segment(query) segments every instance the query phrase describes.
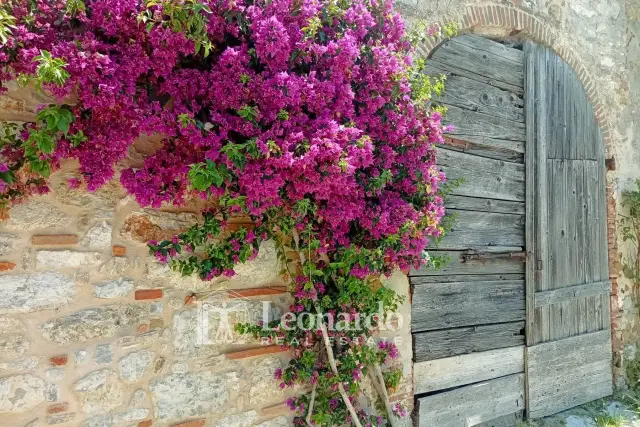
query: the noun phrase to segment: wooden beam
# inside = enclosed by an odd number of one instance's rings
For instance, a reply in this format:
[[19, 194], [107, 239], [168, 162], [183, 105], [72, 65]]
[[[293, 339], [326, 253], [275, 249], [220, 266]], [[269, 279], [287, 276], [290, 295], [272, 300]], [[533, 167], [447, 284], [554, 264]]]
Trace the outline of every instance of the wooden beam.
[[610, 294], [612, 285], [610, 281], [601, 281], [587, 284], [573, 286], [535, 293], [535, 308], [542, 307], [548, 305], [561, 303], [585, 297], [596, 296], [603, 294]]
[[520, 411], [524, 408], [524, 374], [516, 374], [425, 397], [418, 399], [418, 427], [457, 427], [472, 426]]
[[427, 393], [484, 381], [509, 375], [524, 372], [524, 346], [514, 347], [464, 355], [418, 363], [414, 364], [414, 394]]

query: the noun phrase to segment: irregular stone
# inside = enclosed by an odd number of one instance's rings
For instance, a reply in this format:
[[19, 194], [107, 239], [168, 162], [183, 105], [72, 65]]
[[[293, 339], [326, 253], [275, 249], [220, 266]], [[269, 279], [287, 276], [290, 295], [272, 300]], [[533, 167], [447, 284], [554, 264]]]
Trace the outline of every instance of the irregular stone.
[[193, 357], [205, 355], [214, 355], [219, 352], [213, 345], [204, 345], [207, 336], [213, 336], [210, 327], [208, 331], [199, 331], [203, 326], [199, 323], [198, 308], [192, 308], [175, 313], [173, 320], [173, 337], [174, 352], [178, 355]]
[[112, 345], [108, 344], [104, 344], [96, 346], [96, 350], [94, 355], [94, 359], [97, 364], [108, 364], [112, 362], [113, 358], [113, 354]]
[[0, 276], [0, 312], [31, 312], [40, 310], [56, 308], [70, 303], [76, 295], [76, 284], [70, 276], [54, 272], [45, 272], [33, 274], [5, 275]]
[[161, 302], [157, 302], [150, 304], [149, 310], [151, 315], [162, 315], [163, 311], [163, 303]]
[[133, 280], [121, 278], [121, 279], [109, 281], [101, 283], [94, 285], [94, 295], [98, 298], [104, 299], [108, 299], [127, 296], [133, 291], [134, 285]]
[[53, 369], [48, 369], [45, 373], [48, 379], [52, 381], [58, 381], [63, 379], [65, 374], [65, 370], [61, 368], [51, 368]]
[[151, 240], [156, 240], [158, 241], [170, 239], [175, 235], [183, 232], [197, 223], [197, 215], [185, 212], [179, 213], [162, 212], [150, 210], [146, 210], [142, 212], [135, 212], [129, 215], [125, 220], [123, 227], [120, 232], [120, 236], [124, 239], [145, 243]]
[[65, 424], [71, 421], [75, 418], [76, 414], [74, 413], [69, 413], [67, 414], [61, 414], [50, 416], [47, 417], [47, 424], [52, 425]]
[[234, 268], [236, 275], [232, 277], [230, 281], [234, 286], [243, 285], [251, 285], [255, 287], [274, 282], [279, 278], [279, 273], [282, 267], [277, 255], [274, 241], [265, 241], [260, 246], [258, 256], [254, 259], [243, 264], [236, 265]]
[[31, 356], [26, 358], [7, 362], [0, 363], [0, 371], [14, 371], [12, 372], [21, 371], [29, 371], [35, 369], [39, 363], [39, 358], [35, 356]]
[[[93, 208], [102, 207], [111, 209], [115, 207], [120, 199], [123, 197], [123, 191], [117, 179], [114, 179], [108, 182], [95, 191], [92, 192], [88, 191], [80, 173], [57, 173], [52, 176], [51, 185], [54, 194], [57, 200], [64, 205], [70, 205], [85, 208]], [[80, 179], [81, 184], [76, 188], [70, 188], [67, 181], [72, 178]]]
[[140, 379], [145, 373], [147, 369], [152, 363], [154, 356], [153, 352], [146, 350], [142, 350], [128, 354], [119, 360], [120, 377], [129, 382], [134, 382]]
[[274, 379], [274, 375], [277, 369], [282, 368], [282, 362], [277, 357], [270, 357], [254, 362], [251, 374], [251, 386], [249, 396], [250, 404], [259, 404], [273, 400], [283, 395], [283, 393]]
[[113, 424], [111, 415], [101, 415], [99, 416], [93, 417], [83, 422], [79, 427], [112, 427]]
[[76, 365], [80, 365], [84, 364], [87, 360], [87, 358], [88, 354], [86, 350], [79, 350], [74, 353], [75, 361]]
[[122, 412], [120, 412], [113, 415], [112, 420], [113, 424], [117, 425], [123, 423], [137, 421], [142, 420], [148, 417], [150, 413], [149, 409], [139, 408], [132, 408]]
[[53, 251], [45, 250], [36, 251], [36, 264], [37, 268], [46, 268], [85, 267], [99, 264], [101, 261], [101, 255], [96, 252], [83, 252], [68, 250]]
[[23, 354], [29, 349], [30, 345], [27, 329], [23, 323], [16, 319], [8, 317], [0, 317], [0, 357], [14, 358]]
[[147, 345], [156, 342], [161, 336], [159, 330], [153, 330], [133, 336], [127, 336], [119, 338], [116, 342], [116, 344], [124, 348]]
[[42, 379], [29, 374], [25, 374], [0, 378], [0, 412], [25, 412], [45, 401], [45, 393], [47, 385]]
[[74, 390], [84, 412], [90, 414], [101, 413], [105, 413], [119, 406], [123, 403], [123, 389], [116, 373], [108, 369], [103, 369], [90, 373], [78, 381], [74, 386]]
[[23, 204], [14, 205], [9, 212], [9, 219], [6, 226], [11, 229], [28, 230], [32, 230], [48, 228], [66, 228], [72, 223], [73, 217], [41, 199], [34, 198]]
[[216, 422], [216, 427], [245, 427], [249, 426], [254, 423], [258, 416], [256, 411], [252, 410], [238, 414], [228, 416], [221, 419]]
[[184, 362], [176, 362], [170, 368], [172, 373], [186, 373], [188, 370], [188, 364]]
[[84, 238], [80, 241], [80, 245], [89, 249], [98, 250], [104, 250], [111, 247], [112, 239], [112, 226], [105, 221], [97, 225], [88, 230]]
[[0, 256], [10, 255], [15, 249], [19, 241], [19, 237], [17, 235], [8, 233], [0, 233]]
[[136, 390], [133, 396], [129, 405], [130, 408], [134, 408], [143, 406], [147, 395], [146, 391], [142, 389], [137, 389], [139, 390]]
[[182, 374], [174, 374], [154, 380], [150, 384], [150, 390], [154, 404], [155, 417], [159, 420], [181, 420], [186, 418], [206, 415], [224, 410], [229, 400], [229, 394], [224, 376], [211, 373], [207, 371]]
[[146, 278], [155, 283], [167, 284], [177, 289], [197, 292], [198, 291], [204, 291], [210, 289], [212, 282], [201, 281], [197, 276], [183, 276], [178, 272], [171, 269], [169, 264], [165, 263], [161, 263], [150, 257], [147, 260], [147, 269]]
[[161, 372], [164, 367], [166, 360], [164, 357], [161, 356], [157, 358], [154, 365], [154, 373], [157, 374]]
[[110, 259], [106, 262], [99, 268], [99, 272], [107, 275], [114, 276], [121, 276], [129, 271], [130, 263], [127, 258], [119, 257], [115, 257]]
[[137, 305], [131, 305], [117, 306], [113, 305], [83, 310], [64, 317], [58, 318], [47, 322], [40, 327], [44, 338], [61, 345], [72, 343], [83, 342], [111, 337], [115, 335], [117, 331], [136, 325], [145, 317], [145, 308]]
[[256, 427], [290, 427], [292, 424], [290, 420], [283, 416], [274, 419], [268, 420], [255, 426]]
[[566, 427], [596, 427], [595, 423], [592, 419], [588, 418], [584, 418], [572, 415], [566, 418]]
[[50, 402], [54, 402], [58, 401], [59, 394], [59, 390], [57, 385], [55, 384], [49, 384], [46, 389], [45, 392], [45, 397], [46, 401]]

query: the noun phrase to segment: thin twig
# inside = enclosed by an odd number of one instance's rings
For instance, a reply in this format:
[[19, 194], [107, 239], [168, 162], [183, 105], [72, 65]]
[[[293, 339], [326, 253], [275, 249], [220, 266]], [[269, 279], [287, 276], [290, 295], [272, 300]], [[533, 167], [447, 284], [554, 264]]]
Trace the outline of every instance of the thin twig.
[[383, 401], [387, 414], [389, 422], [392, 427], [396, 427], [398, 425], [396, 417], [393, 412], [387, 391], [382, 372], [380, 366], [376, 363], [373, 367], [373, 376], [372, 381], [378, 390], [378, 392]]

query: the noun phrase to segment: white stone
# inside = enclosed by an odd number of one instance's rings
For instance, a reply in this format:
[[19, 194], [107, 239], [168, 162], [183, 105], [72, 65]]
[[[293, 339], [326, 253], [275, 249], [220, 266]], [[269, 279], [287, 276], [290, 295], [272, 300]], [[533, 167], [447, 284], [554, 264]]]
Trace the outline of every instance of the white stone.
[[132, 408], [125, 411], [114, 414], [112, 418], [113, 424], [117, 425], [123, 423], [135, 421], [143, 420], [149, 416], [150, 412], [148, 409], [140, 408]]
[[152, 363], [154, 356], [153, 352], [146, 350], [141, 350], [129, 354], [120, 359], [119, 363], [120, 375], [123, 379], [130, 382], [134, 382], [140, 379], [145, 373]]
[[277, 255], [274, 241], [265, 241], [260, 246], [258, 256], [254, 259], [244, 264], [240, 264], [234, 267], [235, 275], [230, 280], [233, 286], [248, 285], [255, 287], [274, 282], [279, 278], [279, 273], [282, 267]]
[[180, 420], [191, 417], [203, 416], [208, 414], [220, 412], [225, 410], [229, 401], [229, 394], [224, 376], [214, 374], [208, 371], [194, 373], [176, 374], [153, 380], [149, 387], [154, 405], [155, 418], [159, 420]]
[[254, 362], [251, 374], [252, 381], [249, 396], [250, 404], [259, 404], [279, 398], [284, 394], [274, 379], [274, 375], [277, 369], [282, 368], [282, 362], [277, 357], [270, 357]]
[[75, 384], [74, 389], [82, 408], [83, 412], [90, 414], [101, 413], [105, 413], [119, 406], [123, 403], [123, 389], [116, 373], [108, 369], [103, 369], [89, 373]]
[[37, 268], [59, 268], [72, 267], [76, 268], [83, 267], [88, 267], [99, 264], [101, 261], [101, 257], [100, 253], [94, 252], [83, 252], [68, 250], [53, 251], [47, 250], [41, 250], [36, 252], [36, 262]]
[[113, 358], [113, 350], [111, 344], [104, 344], [96, 346], [96, 350], [94, 355], [94, 359], [97, 364], [108, 364], [112, 362]]
[[15, 250], [18, 243], [20, 241], [18, 236], [14, 234], [6, 233], [0, 233], [0, 256], [4, 256], [10, 254]]
[[0, 358], [13, 358], [23, 354], [30, 348], [30, 341], [28, 336], [27, 329], [24, 324], [17, 319], [9, 317], [0, 317]]
[[112, 226], [105, 221], [100, 224], [96, 225], [89, 229], [83, 239], [81, 240], [80, 245], [92, 250], [101, 250], [110, 249], [112, 242]]
[[48, 228], [57, 228], [62, 229], [68, 227], [72, 222], [73, 217], [41, 199], [35, 198], [25, 203], [13, 206], [9, 212], [9, 219], [6, 226], [11, 229], [28, 230], [32, 230]]
[[99, 267], [99, 272], [111, 276], [121, 276], [128, 272], [130, 267], [130, 263], [128, 259], [123, 257], [113, 257]]
[[127, 296], [133, 291], [134, 287], [133, 280], [129, 279], [121, 278], [121, 279], [104, 282], [94, 285], [94, 295], [98, 298], [104, 299], [108, 299]]
[[65, 370], [61, 368], [50, 368], [52, 369], [48, 369], [45, 373], [48, 379], [55, 382], [63, 379], [65, 374]]
[[45, 393], [47, 386], [44, 380], [29, 374], [25, 374], [0, 378], [0, 412], [25, 412], [45, 401]]
[[79, 350], [74, 353], [75, 361], [76, 365], [81, 365], [85, 363], [86, 363], [88, 356], [88, 352], [85, 350]]
[[177, 355], [193, 357], [207, 355], [214, 355], [219, 352], [213, 345], [205, 345], [199, 339], [199, 329], [201, 325], [198, 318], [198, 308], [190, 308], [192, 309], [183, 310], [175, 313], [173, 319], [173, 339], [174, 351]]
[[175, 362], [171, 367], [171, 372], [174, 373], [186, 373], [188, 370], [188, 364], [184, 362]]
[[129, 405], [130, 408], [134, 408], [143, 406], [147, 395], [146, 391], [142, 389], [137, 389], [139, 390], [136, 390], [133, 396]]
[[204, 291], [209, 289], [211, 285], [211, 282], [202, 281], [196, 276], [183, 276], [170, 268], [169, 264], [161, 263], [152, 258], [147, 258], [147, 271], [146, 278], [155, 283], [167, 284], [180, 290], [199, 291]]
[[283, 416], [274, 419], [268, 420], [255, 426], [256, 427], [289, 427], [293, 424], [290, 420]]
[[251, 425], [255, 422], [258, 417], [257, 412], [253, 410], [249, 411], [238, 414], [228, 416], [221, 419], [216, 422], [216, 427], [246, 427]]
[[36, 368], [39, 363], [39, 358], [35, 356], [31, 356], [25, 358], [7, 362], [0, 363], [0, 371], [9, 371], [13, 372], [20, 371], [30, 371]]
[[17, 312], [30, 312], [47, 309], [56, 308], [70, 303], [76, 295], [76, 284], [70, 276], [53, 272], [46, 272], [34, 274], [0, 275], [0, 313]]
[[136, 305], [125, 305], [121, 306], [105, 306], [83, 310], [64, 317], [58, 318], [44, 323], [40, 328], [44, 338], [60, 345], [97, 340], [114, 336], [119, 330], [137, 325], [146, 315], [144, 306]]

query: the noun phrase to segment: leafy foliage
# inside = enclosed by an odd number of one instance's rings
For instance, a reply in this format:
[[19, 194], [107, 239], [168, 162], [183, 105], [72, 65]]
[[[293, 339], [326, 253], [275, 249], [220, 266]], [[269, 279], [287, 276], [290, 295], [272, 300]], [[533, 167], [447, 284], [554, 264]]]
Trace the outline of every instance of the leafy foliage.
[[619, 227], [622, 233], [623, 241], [628, 243], [631, 247], [630, 253], [623, 261], [623, 266], [624, 274], [636, 284], [637, 289], [640, 285], [640, 190], [640, 178], [636, 182], [636, 189], [623, 191], [622, 196], [622, 207], [628, 210], [628, 215], [620, 215]]

